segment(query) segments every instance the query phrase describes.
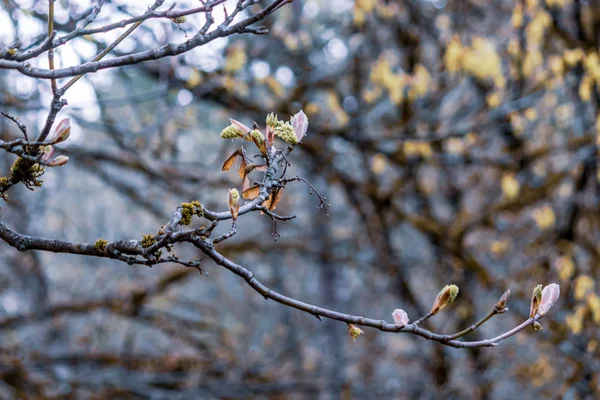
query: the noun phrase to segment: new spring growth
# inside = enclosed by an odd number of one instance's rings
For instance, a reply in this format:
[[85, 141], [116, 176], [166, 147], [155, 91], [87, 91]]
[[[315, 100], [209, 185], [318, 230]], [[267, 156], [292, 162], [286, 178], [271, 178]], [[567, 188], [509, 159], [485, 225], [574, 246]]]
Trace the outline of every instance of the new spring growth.
[[531, 318], [535, 317], [538, 311], [541, 302], [542, 294], [542, 286], [543, 285], [539, 284], [534, 288], [531, 301], [530, 310], [530, 318]]
[[68, 162], [69, 158], [68, 156], [60, 155], [55, 158], [50, 162], [47, 165], [47, 166], [52, 167], [62, 166]]
[[250, 133], [251, 138], [254, 143], [259, 150], [260, 150], [262, 154], [266, 154], [266, 144], [265, 139], [262, 133], [257, 129], [253, 129]]
[[273, 113], [271, 113], [267, 115], [266, 122], [267, 131], [266, 133], [268, 145], [272, 145], [274, 140], [274, 131], [277, 126], [278, 122], [277, 115]]
[[234, 139], [240, 137], [244, 136], [243, 135], [242, 131], [232, 125], [230, 125], [222, 130], [220, 136], [224, 139]]
[[459, 292], [459, 288], [455, 285], [446, 285], [439, 293], [436, 298], [430, 313], [434, 316], [436, 314], [445, 307], [453, 302], [457, 296]]
[[277, 127], [278, 123], [278, 119], [276, 114], [272, 113], [271, 113], [267, 115], [266, 121], [266, 125], [270, 130], [274, 130]]
[[407, 313], [402, 309], [395, 309], [392, 314], [395, 324], [400, 326], [404, 326], [408, 324], [409, 323], [409, 319]]
[[234, 188], [235, 189], [229, 189], [227, 198], [228, 204], [229, 209], [232, 216], [233, 220], [237, 220], [240, 204], [239, 203], [240, 196], [238, 190]]
[[170, 18], [172, 19], [170, 20], [177, 24], [181, 24], [186, 22], [187, 19], [186, 16], [181, 16], [179, 17]]
[[249, 127], [242, 123], [236, 120], [232, 119], [230, 119], [231, 125], [235, 127], [241, 131], [243, 133], [239, 136], [244, 136], [249, 132], [252, 130]]
[[554, 304], [557, 300], [560, 294], [560, 289], [559, 285], [555, 283], [551, 283], [544, 288], [541, 295], [541, 299], [537, 314], [543, 317], [549, 310]]
[[349, 324], [348, 327], [348, 331], [350, 335], [354, 342], [357, 337], [364, 333], [363, 330], [352, 324]]
[[54, 148], [52, 145], [48, 145], [40, 148], [41, 158], [41, 160], [44, 164], [48, 162], [52, 156], [54, 152]]
[[308, 119], [305, 113], [301, 109], [298, 113], [291, 117], [290, 122], [295, 132], [296, 136], [298, 142], [301, 142], [307, 131], [308, 125]]
[[508, 310], [506, 307], [507, 302], [511, 292], [508, 288], [501, 297], [495, 306], [495, 310], [499, 313], [503, 313]]
[[50, 139], [54, 144], [57, 144], [63, 142], [68, 139], [71, 130], [70, 119], [65, 117], [56, 127]]
[[284, 122], [286, 123], [280, 121], [274, 131], [274, 134], [283, 140], [290, 144], [294, 145], [299, 142], [293, 127], [289, 122]]

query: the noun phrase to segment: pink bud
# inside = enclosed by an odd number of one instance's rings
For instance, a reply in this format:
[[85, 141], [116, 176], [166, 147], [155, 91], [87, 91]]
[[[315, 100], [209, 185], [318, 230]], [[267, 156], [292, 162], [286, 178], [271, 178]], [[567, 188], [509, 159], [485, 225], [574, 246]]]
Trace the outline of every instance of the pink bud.
[[306, 133], [308, 126], [308, 119], [305, 113], [301, 109], [298, 113], [291, 117], [291, 124], [295, 132], [299, 143]]
[[70, 134], [71, 129], [70, 122], [70, 118], [64, 118], [56, 127], [52, 136], [50, 140], [55, 144], [66, 141]]
[[547, 313], [557, 300], [560, 294], [560, 289], [559, 285], [555, 283], [551, 283], [544, 288], [542, 292], [542, 296], [540, 305], [537, 313], [541, 316], [543, 316]]
[[404, 310], [400, 309], [395, 309], [392, 314], [394, 321], [396, 325], [404, 326], [408, 324], [409, 323], [409, 319], [407, 314]]
[[41, 156], [41, 161], [45, 163], [47, 163], [50, 159], [52, 156], [54, 152], [54, 147], [50, 145], [49, 145], [41, 148], [42, 158]]
[[233, 119], [230, 119], [231, 124], [238, 129], [242, 131], [244, 135], [245, 135], [252, 130], [249, 127], [238, 121]]
[[68, 156], [60, 155], [55, 158], [50, 162], [47, 165], [50, 167], [62, 166], [68, 162], [69, 158]]

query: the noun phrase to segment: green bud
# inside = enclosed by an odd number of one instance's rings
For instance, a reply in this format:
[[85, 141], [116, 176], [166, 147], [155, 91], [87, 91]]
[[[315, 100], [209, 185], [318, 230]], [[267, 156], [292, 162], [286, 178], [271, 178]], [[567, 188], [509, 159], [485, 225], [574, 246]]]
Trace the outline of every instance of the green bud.
[[237, 218], [240, 205], [239, 202], [240, 196], [238, 190], [234, 188], [235, 189], [229, 189], [227, 198], [229, 209], [232, 215], [232, 217], [235, 221]]
[[181, 16], [179, 17], [175, 17], [170, 19], [174, 22], [174, 23], [181, 24], [186, 22], [187, 18], [186, 16]]
[[442, 309], [453, 302], [456, 298], [459, 292], [459, 288], [455, 285], [446, 285], [439, 293], [436, 298], [431, 311], [432, 314], [436, 314]]
[[255, 140], [258, 144], [260, 144], [264, 143], [265, 139], [265, 138], [262, 133], [258, 130], [255, 129], [250, 132], [250, 134]]
[[274, 134], [279, 137], [283, 140], [290, 144], [294, 145], [298, 143], [298, 139], [292, 126], [289, 122], [284, 122], [286, 123], [279, 122], [277, 126], [274, 131]]
[[278, 124], [277, 114], [271, 113], [267, 115], [266, 122], [267, 127], [272, 130], [276, 128]]
[[357, 337], [364, 333], [363, 330], [352, 324], [349, 324], [348, 327], [348, 331], [350, 335], [354, 342], [355, 342]]
[[221, 135], [220, 133], [221, 138], [226, 139], [233, 139], [244, 136], [243, 135], [243, 133], [239, 129], [232, 125], [230, 125], [221, 131]]
[[539, 307], [541, 303], [542, 293], [542, 286], [543, 285], [539, 284], [534, 288], [533, 292], [530, 307], [530, 316], [531, 318], [535, 317], [538, 311]]

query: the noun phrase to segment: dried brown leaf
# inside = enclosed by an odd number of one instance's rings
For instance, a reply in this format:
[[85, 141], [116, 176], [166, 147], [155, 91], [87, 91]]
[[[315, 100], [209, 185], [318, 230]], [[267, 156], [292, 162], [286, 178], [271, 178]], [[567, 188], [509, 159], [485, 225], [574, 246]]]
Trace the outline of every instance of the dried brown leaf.
[[269, 208], [270, 211], [274, 211], [281, 200], [282, 197], [284, 192], [284, 188], [279, 188], [275, 190], [273, 195], [271, 196], [272, 198]]
[[241, 153], [242, 152], [238, 149], [225, 161], [222, 167], [222, 171], [227, 171], [232, 168], [238, 156], [239, 157]]
[[250, 188], [243, 191], [242, 196], [245, 199], [249, 200], [253, 200], [259, 196], [260, 192], [260, 187], [258, 186], [254, 186]]

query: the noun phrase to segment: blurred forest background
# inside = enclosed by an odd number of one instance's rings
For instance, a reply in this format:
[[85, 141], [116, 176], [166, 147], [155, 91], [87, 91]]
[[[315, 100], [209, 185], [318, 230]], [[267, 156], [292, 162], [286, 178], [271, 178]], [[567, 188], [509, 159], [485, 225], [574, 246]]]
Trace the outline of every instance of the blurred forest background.
[[[454, 333], [487, 314], [507, 287], [512, 290], [508, 313], [498, 316], [467, 338], [476, 340], [502, 332], [527, 318], [531, 291], [537, 283], [560, 282], [562, 295], [540, 332], [528, 329], [494, 348], [457, 350], [407, 334], [388, 334], [369, 329], [353, 343], [345, 324], [313, 317], [262, 298], [237, 277], [206, 259], [201, 265], [210, 275], [177, 265], [130, 266], [118, 261], [31, 251], [24, 254], [0, 242], [0, 398], [300, 399], [305, 398], [499, 399], [520, 398], [594, 399], [600, 397], [600, 299], [595, 283], [600, 274], [600, 192], [597, 143], [600, 132], [600, 0], [455, 1], [295, 0], [261, 23], [270, 29], [269, 35], [242, 34], [218, 40], [179, 56], [86, 75], [65, 96], [70, 104], [58, 115], [71, 117], [72, 135], [60, 150], [71, 158], [66, 166], [46, 171], [43, 187], [33, 192], [15, 186], [0, 212], [2, 222], [23, 234], [85, 242], [136, 238], [157, 231], [180, 203], [198, 199], [212, 209], [225, 211], [227, 188], [241, 186], [235, 172], [221, 172], [222, 163], [236, 145], [218, 137], [230, 117], [249, 124], [275, 111], [284, 120], [303, 108], [310, 120], [307, 137], [290, 157], [292, 172], [308, 179], [332, 203], [327, 217], [305, 185], [290, 186], [277, 211], [299, 217], [277, 225], [282, 237], [273, 241], [271, 219], [254, 212], [239, 222], [238, 235], [218, 246], [225, 255], [252, 270], [266, 285], [287, 295], [338, 311], [390, 320], [393, 309], [402, 307], [413, 320], [427, 312], [440, 288], [452, 282], [462, 289], [454, 305], [425, 324], [438, 333]], [[43, 126], [51, 97], [50, 82], [26, 77], [15, 71], [0, 70], [0, 110], [19, 116], [34, 133]], [[4, 0], [0, 2], [0, 50], [18, 39], [26, 45], [45, 36], [48, 1]], [[201, 13], [179, 25], [166, 19], [150, 19], [112, 52], [120, 55], [186, 39], [204, 23]], [[57, 68], [89, 60], [122, 32], [118, 30], [74, 40], [56, 51]], [[57, 0], [54, 26], [60, 35], [72, 31], [93, 2]], [[102, 25], [145, 12], [151, 2], [107, 0], [95, 24]], [[0, 138], [8, 141], [20, 136], [12, 121], [1, 119]], [[2, 175], [7, 172], [15, 156], [5, 153], [0, 160]], [[181, 256], [200, 258], [200, 252], [189, 245], [178, 250]], [[178, 2], [177, 9], [200, 5], [192, 0]], [[46, 57], [34, 61], [46, 69]], [[224, 18], [220, 7], [214, 19]]]

